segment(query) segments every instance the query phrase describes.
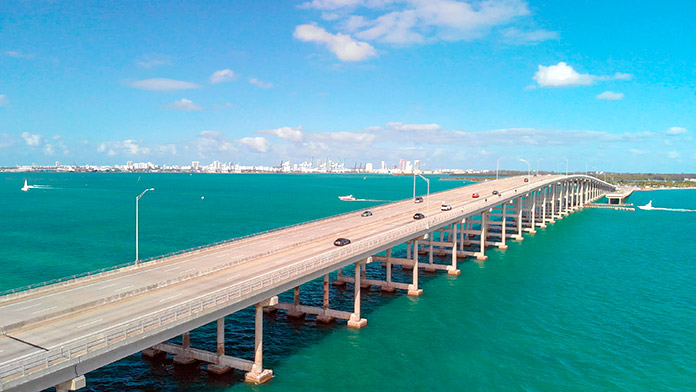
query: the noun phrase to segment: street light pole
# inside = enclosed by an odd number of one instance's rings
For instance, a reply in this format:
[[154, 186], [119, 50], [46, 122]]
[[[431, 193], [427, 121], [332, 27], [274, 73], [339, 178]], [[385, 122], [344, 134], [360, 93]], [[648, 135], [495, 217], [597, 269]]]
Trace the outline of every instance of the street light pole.
[[520, 159], [520, 161], [525, 162], [528, 166], [528, 178], [530, 175], [531, 170], [531, 166], [530, 164], [527, 160], [523, 159]]
[[[429, 195], [429, 191], [430, 183], [429, 179], [419, 174], [416, 175], [426, 181], [427, 185], [426, 207], [426, 211], [430, 210], [429, 209], [429, 202], [430, 200]], [[416, 174], [414, 174], [414, 200], [415, 198], [415, 179]], [[428, 227], [429, 229], [429, 217], [426, 221]]]
[[136, 219], [135, 243], [135, 264], [137, 265], [139, 262], [139, 201], [142, 196], [149, 191], [154, 191], [156, 188], [149, 188], [145, 190], [140, 194], [136, 198], [136, 207], [135, 211]]
[[499, 178], [499, 162], [505, 157], [501, 157], [497, 159], [496, 164], [496, 180], [500, 179]]

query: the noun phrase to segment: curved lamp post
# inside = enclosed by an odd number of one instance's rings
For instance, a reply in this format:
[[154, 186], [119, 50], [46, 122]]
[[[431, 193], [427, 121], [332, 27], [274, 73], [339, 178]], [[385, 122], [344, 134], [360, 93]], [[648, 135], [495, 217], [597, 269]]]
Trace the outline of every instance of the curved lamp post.
[[154, 191], [156, 188], [149, 188], [145, 190], [140, 194], [136, 198], [136, 207], [135, 211], [136, 219], [135, 242], [135, 264], [137, 265], [139, 262], [139, 201], [142, 196], [149, 191]]

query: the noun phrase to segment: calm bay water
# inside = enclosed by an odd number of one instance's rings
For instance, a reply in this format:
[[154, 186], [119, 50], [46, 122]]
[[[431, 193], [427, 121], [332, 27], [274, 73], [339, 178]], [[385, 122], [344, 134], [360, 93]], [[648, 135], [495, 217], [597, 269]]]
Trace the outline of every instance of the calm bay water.
[[[150, 363], [135, 355], [88, 374], [88, 391], [216, 391], [239, 390], [288, 391], [409, 390], [546, 391], [696, 391], [696, 252], [692, 236], [696, 233], [696, 212], [650, 211], [622, 211], [587, 209], [573, 214], [521, 242], [513, 242], [506, 251], [489, 250], [486, 263], [460, 262], [460, 277], [422, 273], [423, 297], [411, 298], [403, 294], [385, 295], [376, 290], [364, 295], [362, 308], [369, 327], [350, 331], [343, 322], [326, 328], [311, 322], [290, 324], [282, 314], [265, 322], [265, 363], [277, 376], [265, 386], [251, 387], [241, 382], [241, 373], [214, 378], [198, 368], [175, 368], [170, 361]], [[47, 174], [0, 174], [0, 232], [0, 290], [132, 261], [134, 257], [134, 197], [147, 187], [157, 188], [140, 200], [140, 257], [147, 257], [378, 204], [374, 202], [339, 202], [336, 195], [352, 194], [360, 198], [389, 201], [411, 197], [412, 177], [311, 175]], [[248, 310], [227, 317], [227, 353], [252, 358], [253, 320]], [[696, 209], [695, 190], [637, 192], [628, 201], [640, 206], [652, 199], [655, 207]], [[214, 351], [214, 326], [209, 325], [192, 332], [192, 345]], [[332, 289], [332, 307], [350, 310], [352, 289]], [[302, 301], [309, 304], [322, 301], [318, 283], [303, 286]], [[431, 191], [444, 190], [463, 183], [431, 179]], [[19, 190], [26, 176], [31, 184], [49, 185], [50, 189]], [[383, 271], [371, 265], [368, 274], [379, 276]], [[397, 269], [395, 280], [408, 281]]]

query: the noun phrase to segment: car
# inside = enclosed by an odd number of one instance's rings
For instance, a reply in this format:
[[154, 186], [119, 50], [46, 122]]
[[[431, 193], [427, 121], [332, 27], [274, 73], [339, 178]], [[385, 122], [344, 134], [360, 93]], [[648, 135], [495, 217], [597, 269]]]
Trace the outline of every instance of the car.
[[529, 182], [529, 179], [528, 178], [524, 178], [524, 182]]
[[371, 211], [368, 210], [361, 213], [361, 217], [368, 217], [373, 215]]
[[472, 198], [479, 198], [479, 194], [477, 193], [473, 193], [472, 196]]
[[351, 241], [349, 239], [345, 238], [339, 238], [334, 241], [334, 245], [337, 246], [343, 246], [351, 243]]
[[452, 206], [447, 204], [442, 204], [441, 206], [441, 210], [444, 211], [448, 211], [452, 210]]
[[425, 215], [421, 213], [416, 213], [415, 215], [414, 213], [413, 219], [416, 219], [417, 220], [425, 218]]
[[423, 197], [419, 196], [414, 199], [414, 203], [422, 203], [423, 201]]
[[499, 195], [499, 192], [497, 190], [493, 190], [492, 193], [494, 195]]

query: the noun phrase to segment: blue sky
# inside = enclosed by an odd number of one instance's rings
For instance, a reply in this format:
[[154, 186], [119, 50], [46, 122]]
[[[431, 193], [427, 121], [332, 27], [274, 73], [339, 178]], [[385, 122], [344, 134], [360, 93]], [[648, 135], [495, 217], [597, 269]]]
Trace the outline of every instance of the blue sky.
[[668, 1], [637, 6], [635, 2], [490, 0], [482, 1], [427, 0], [167, 1], [61, 1], [5, 0], [0, 11], [0, 165], [47, 164], [122, 164], [129, 160], [171, 164], [220, 161], [270, 165], [313, 158], [344, 160], [348, 166], [366, 162], [395, 164], [400, 159], [420, 159], [427, 168], [495, 168], [497, 158], [502, 168], [525, 170], [524, 158], [543, 170], [564, 170], [567, 156], [570, 171], [695, 172], [696, 152], [693, 133], [696, 128], [696, 37], [691, 26], [696, 4], [689, 1]]

